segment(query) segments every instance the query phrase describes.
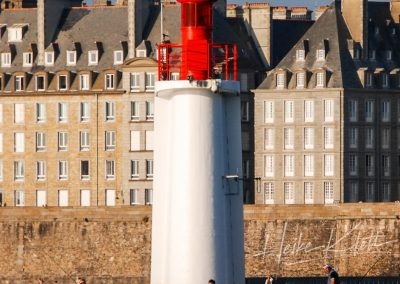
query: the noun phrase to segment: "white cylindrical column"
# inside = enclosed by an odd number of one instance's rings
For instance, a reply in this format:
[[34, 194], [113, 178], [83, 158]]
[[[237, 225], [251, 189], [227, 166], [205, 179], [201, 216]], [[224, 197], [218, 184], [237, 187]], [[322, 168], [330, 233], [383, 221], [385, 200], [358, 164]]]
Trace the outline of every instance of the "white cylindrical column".
[[244, 283], [243, 223], [242, 208], [242, 192], [240, 179], [231, 179], [232, 175], [241, 175], [240, 106], [240, 100], [236, 93], [226, 94], [214, 93], [212, 89], [216, 82], [212, 80], [201, 81], [201, 88], [197, 82], [181, 81], [170, 81], [160, 82], [156, 85], [155, 114], [154, 184], [151, 284], [168, 283], [207, 283], [208, 279], [213, 278], [219, 283]]

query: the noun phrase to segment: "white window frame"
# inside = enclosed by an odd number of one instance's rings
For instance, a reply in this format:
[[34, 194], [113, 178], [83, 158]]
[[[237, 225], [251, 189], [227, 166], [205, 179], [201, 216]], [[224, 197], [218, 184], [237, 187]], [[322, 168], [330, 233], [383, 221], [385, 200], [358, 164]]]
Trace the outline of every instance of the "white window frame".
[[45, 66], [53, 66], [54, 64], [55, 55], [54, 51], [48, 51], [46, 52], [45, 53]]
[[325, 204], [333, 204], [334, 202], [334, 186], [333, 182], [324, 182], [324, 200]]
[[283, 73], [277, 73], [276, 76], [276, 88], [279, 89], [283, 89], [285, 86], [285, 74]]
[[134, 121], [138, 121], [140, 118], [140, 103], [137, 101], [131, 101], [131, 120]]
[[146, 120], [153, 120], [154, 118], [154, 102], [152, 101], [146, 101]]
[[130, 175], [131, 179], [138, 179], [139, 177], [139, 160], [131, 160], [130, 167], [131, 165], [130, 171]]
[[332, 99], [326, 99], [328, 100], [324, 100], [324, 121], [327, 122], [333, 122], [334, 120], [334, 100]]
[[68, 178], [68, 161], [64, 160], [59, 160], [58, 163], [58, 179], [61, 180], [67, 180]]
[[141, 133], [140, 131], [136, 131], [132, 130], [131, 132], [130, 130], [130, 151], [140, 151], [141, 149], [141, 142], [140, 144]]
[[46, 149], [46, 133], [44, 132], [36, 132], [36, 150], [37, 152], [41, 151], [45, 151]]
[[88, 122], [90, 119], [90, 106], [89, 102], [81, 102], [80, 105], [80, 122]]
[[317, 61], [318, 60], [325, 60], [325, 49], [317, 49], [316, 54]]
[[284, 196], [285, 204], [295, 204], [295, 193], [294, 182], [284, 182]]
[[146, 130], [145, 133], [145, 150], [148, 151], [153, 151], [154, 147], [154, 131], [152, 130]]
[[137, 189], [130, 189], [130, 205], [136, 205], [140, 204], [139, 201], [139, 189], [135, 188]]
[[10, 52], [3, 52], [5, 53], [1, 53], [1, 67], [11, 67], [12, 60], [12, 56]]
[[304, 128], [304, 149], [313, 149], [314, 147], [314, 128], [309, 127], [305, 127], [307, 128]]
[[334, 128], [332, 127], [324, 127], [324, 148], [327, 149], [333, 149], [334, 147]]
[[111, 90], [115, 89], [115, 74], [113, 73], [106, 73], [104, 79], [105, 77], [104, 84], [105, 84], [104, 87], [106, 90]]
[[274, 188], [274, 184], [271, 182], [265, 182], [264, 185], [264, 204], [274, 204], [274, 193], [275, 195]]
[[25, 150], [25, 133], [23, 132], [15, 132], [14, 135], [14, 152], [17, 153], [23, 153]]
[[284, 128], [284, 149], [294, 149], [295, 132], [294, 128]]
[[89, 50], [88, 53], [88, 64], [89, 66], [93, 66], [98, 64], [99, 54], [98, 50]]
[[46, 180], [46, 161], [40, 160], [36, 162], [36, 178], [39, 182], [40, 181]]
[[113, 54], [114, 60], [114, 65], [118, 65], [123, 64], [124, 54], [123, 55], [123, 50], [115, 50]]
[[21, 207], [25, 206], [25, 194], [23, 190], [15, 190], [14, 193], [14, 202], [16, 207]]
[[284, 155], [284, 176], [287, 177], [291, 177], [295, 176], [295, 156], [292, 154], [288, 155]]
[[105, 134], [105, 150], [108, 151], [114, 151], [116, 148], [116, 131], [106, 131]]
[[68, 132], [62, 131], [60, 132], [58, 132], [58, 151], [67, 151], [68, 149]]
[[321, 88], [325, 87], [325, 72], [319, 71], [320, 72], [316, 72], [316, 86], [317, 88]]
[[267, 123], [273, 123], [274, 121], [275, 110], [275, 106], [274, 101], [264, 101], [264, 122]]
[[264, 176], [267, 177], [273, 177], [274, 175], [274, 155], [264, 155]]
[[324, 157], [324, 176], [334, 176], [334, 168], [335, 160], [334, 162], [335, 156], [332, 154], [325, 154]]
[[296, 52], [296, 60], [299, 61], [304, 61], [305, 59], [305, 50], [303, 49], [297, 49]]
[[80, 131], [80, 151], [89, 151], [90, 149], [90, 135], [89, 131], [85, 130], [84, 131]]
[[290, 123], [294, 122], [294, 116], [295, 112], [294, 101], [284, 101], [284, 120], [286, 123]]
[[139, 92], [140, 90], [140, 73], [135, 72], [131, 72], [133, 73], [130, 73], [130, 91], [133, 92]]
[[38, 91], [45, 91], [46, 89], [46, 76], [41, 74], [42, 75], [36, 75], [35, 78], [35, 90]]
[[152, 159], [147, 159], [146, 162], [146, 178], [151, 179], [153, 178], [154, 170], [154, 163]]
[[16, 92], [20, 92], [25, 90], [25, 77], [20, 75], [16, 75], [14, 79], [15, 79], [15, 84], [14, 88]]
[[81, 160], [80, 163], [80, 176], [81, 180], [89, 180], [90, 178], [90, 161], [88, 160]]
[[23, 52], [23, 67], [29, 67], [33, 66], [33, 52]]
[[155, 81], [156, 80], [155, 73], [153, 72], [146, 72], [145, 75], [145, 90], [148, 91], [154, 91]]
[[305, 73], [303, 72], [300, 72], [296, 73], [296, 87], [299, 88], [304, 88], [305, 86]]
[[42, 123], [46, 121], [46, 107], [45, 103], [36, 103], [36, 122], [38, 123]]
[[314, 176], [314, 155], [310, 154], [306, 154], [308, 155], [304, 155], [304, 176], [306, 177], [310, 177]]
[[89, 74], [80, 74], [79, 77], [79, 86], [80, 90], [88, 90], [90, 89], [90, 85]]
[[310, 100], [306, 100], [304, 103], [304, 122], [314, 122], [314, 101]]
[[36, 190], [36, 206], [39, 207], [43, 207], [47, 205], [47, 192], [46, 190], [40, 189], [41, 190]]
[[304, 182], [304, 200], [305, 204], [313, 204], [314, 202], [314, 183], [312, 182]]
[[62, 189], [58, 190], [58, 206], [63, 207], [68, 206], [69, 204], [68, 199], [69, 201], [69, 193], [67, 189]]
[[115, 178], [115, 171], [116, 173], [115, 165], [115, 161], [113, 160], [106, 160], [105, 163], [105, 176], [107, 180], [114, 180]]
[[115, 119], [115, 109], [116, 107], [114, 102], [105, 102], [105, 115], [106, 121], [114, 121]]
[[58, 90], [62, 91], [67, 90], [68, 90], [68, 76], [64, 74], [59, 74], [57, 78], [57, 82]]
[[25, 121], [25, 104], [21, 103], [15, 103], [14, 106], [14, 123], [17, 124], [23, 124]]
[[147, 188], [145, 190], [145, 204], [147, 205], [151, 205], [153, 202], [153, 189]]
[[74, 50], [67, 50], [66, 53], [66, 57], [67, 61], [66, 59], [67, 66], [74, 66], [76, 65], [77, 57], [77, 52]]
[[25, 176], [25, 162], [22, 160], [15, 160], [14, 163], [14, 180], [17, 181], [23, 181]]
[[69, 122], [68, 121], [68, 104], [64, 102], [60, 102], [59, 104], [58, 102], [58, 122], [63, 123]]
[[274, 149], [274, 135], [275, 133], [274, 128], [265, 128], [264, 131], [264, 149], [268, 150], [273, 149]]

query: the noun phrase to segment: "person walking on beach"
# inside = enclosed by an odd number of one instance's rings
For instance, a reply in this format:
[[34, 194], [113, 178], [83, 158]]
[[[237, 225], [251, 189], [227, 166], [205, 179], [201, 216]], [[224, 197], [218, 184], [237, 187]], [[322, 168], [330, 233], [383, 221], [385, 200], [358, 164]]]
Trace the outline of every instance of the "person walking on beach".
[[338, 273], [333, 269], [332, 265], [328, 264], [326, 264], [323, 266], [324, 272], [328, 274], [327, 284], [338, 284], [340, 283], [340, 279]]

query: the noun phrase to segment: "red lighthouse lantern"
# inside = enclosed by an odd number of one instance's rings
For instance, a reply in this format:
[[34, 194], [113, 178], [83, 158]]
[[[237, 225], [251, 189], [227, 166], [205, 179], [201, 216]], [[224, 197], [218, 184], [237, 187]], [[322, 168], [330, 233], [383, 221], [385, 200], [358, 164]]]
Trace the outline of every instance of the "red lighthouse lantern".
[[201, 80], [208, 79], [208, 75], [210, 74], [211, 60], [210, 58], [212, 37], [212, 6], [214, 1], [206, 0], [178, 0], [181, 4], [181, 26], [182, 48], [182, 54], [180, 79], [185, 79], [189, 78], [197, 80]]

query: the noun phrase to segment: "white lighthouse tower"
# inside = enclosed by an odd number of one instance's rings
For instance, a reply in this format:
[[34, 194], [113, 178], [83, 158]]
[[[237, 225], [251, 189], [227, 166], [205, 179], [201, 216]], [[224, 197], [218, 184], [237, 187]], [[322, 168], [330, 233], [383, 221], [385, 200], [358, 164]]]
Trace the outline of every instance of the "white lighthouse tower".
[[[159, 46], [159, 80], [155, 87], [156, 96], [155, 101], [154, 189], [152, 227], [151, 284], [207, 284], [209, 279], [214, 279], [217, 284], [244, 284], [243, 203], [241, 175], [242, 171], [239, 82], [232, 80], [226, 80], [229, 76], [236, 78], [236, 50], [234, 46], [212, 43], [212, 0], [178, 0], [182, 6], [182, 44], [164, 44]], [[180, 75], [180, 80], [169, 80], [171, 73], [178, 71]], [[215, 47], [219, 50], [222, 60], [216, 59]], [[178, 65], [176, 58], [180, 58]]]

